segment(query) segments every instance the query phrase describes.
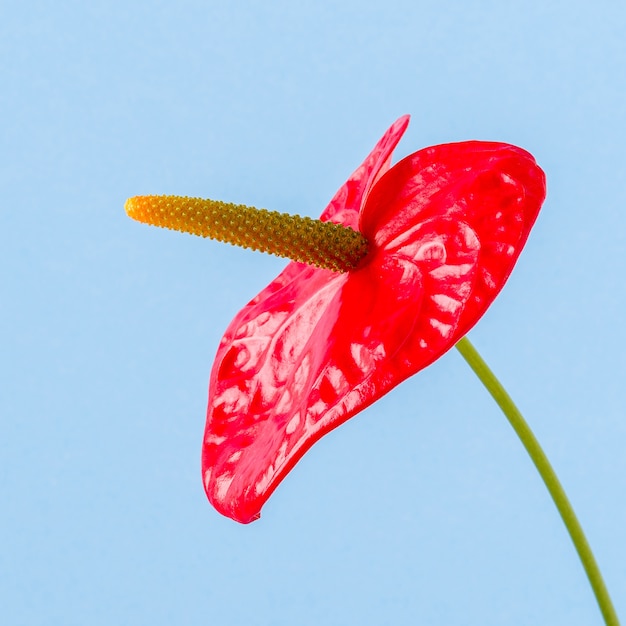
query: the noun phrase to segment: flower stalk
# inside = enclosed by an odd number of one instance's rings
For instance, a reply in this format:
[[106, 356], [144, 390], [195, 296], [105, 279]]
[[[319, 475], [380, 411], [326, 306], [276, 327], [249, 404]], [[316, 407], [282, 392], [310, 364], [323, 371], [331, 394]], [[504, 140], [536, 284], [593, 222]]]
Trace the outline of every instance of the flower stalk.
[[549, 492], [571, 538], [587, 576], [607, 626], [619, 626], [619, 621], [598, 565], [580, 523], [568, 498], [553, 468], [535, 436], [514, 402], [467, 337], [463, 337], [455, 346], [491, 395], [507, 418], [532, 460]]

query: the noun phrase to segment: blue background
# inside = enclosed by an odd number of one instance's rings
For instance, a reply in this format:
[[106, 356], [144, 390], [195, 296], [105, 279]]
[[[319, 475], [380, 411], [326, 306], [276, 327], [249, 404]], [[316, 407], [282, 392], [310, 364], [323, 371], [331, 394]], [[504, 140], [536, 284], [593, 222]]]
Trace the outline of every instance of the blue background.
[[623, 1], [424, 1], [178, 2], [4, 0], [0, 7], [0, 336], [0, 604], [4, 623], [17, 625], [184, 624], [254, 625], [373, 624], [596, 624], [602, 621], [580, 564], [547, 492], [509, 425], [455, 350], [315, 445], [276, 491], [258, 522], [244, 527], [216, 514], [203, 494], [199, 464], [208, 377], [215, 349], [228, 322], [286, 263], [279, 259], [134, 223], [123, 212], [125, 198], [140, 194], [195, 195], [316, 216], [385, 130], [402, 113], [413, 118], [396, 158], [431, 144], [476, 138], [516, 143], [532, 152], [548, 175], [549, 198], [509, 283], [470, 337], [518, 402], [562, 479], [591, 542], [619, 612], [626, 617], [626, 392], [625, 388], [626, 154], [626, 15]]

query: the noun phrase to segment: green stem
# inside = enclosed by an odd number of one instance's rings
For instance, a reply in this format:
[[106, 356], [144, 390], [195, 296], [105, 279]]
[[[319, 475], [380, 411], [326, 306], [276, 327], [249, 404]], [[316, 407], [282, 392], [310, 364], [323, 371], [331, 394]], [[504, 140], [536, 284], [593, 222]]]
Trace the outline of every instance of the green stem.
[[619, 626], [619, 621], [595, 558], [580, 524], [565, 492], [555, 472], [535, 436], [509, 395], [468, 339], [464, 337], [455, 345], [459, 351], [492, 396], [507, 418], [529, 454], [548, 490], [570, 535], [586, 573], [607, 626]]

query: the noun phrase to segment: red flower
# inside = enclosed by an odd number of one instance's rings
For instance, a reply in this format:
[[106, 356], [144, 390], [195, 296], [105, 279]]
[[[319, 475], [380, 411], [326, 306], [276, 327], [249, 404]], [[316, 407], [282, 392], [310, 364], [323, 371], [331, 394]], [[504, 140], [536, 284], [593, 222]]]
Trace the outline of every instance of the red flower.
[[245, 524], [258, 518], [262, 506], [280, 482], [314, 442], [448, 351], [478, 321], [505, 283], [519, 255], [545, 197], [545, 176], [529, 153], [509, 144], [474, 141], [434, 146], [412, 154], [390, 168], [391, 154], [409, 123], [406, 115], [393, 125], [328, 205], [321, 218], [358, 229], [369, 240], [369, 253], [356, 271], [339, 273], [293, 262], [234, 318], [221, 341], [211, 375], [208, 410], [202, 458], [204, 484], [208, 497], [219, 512]]

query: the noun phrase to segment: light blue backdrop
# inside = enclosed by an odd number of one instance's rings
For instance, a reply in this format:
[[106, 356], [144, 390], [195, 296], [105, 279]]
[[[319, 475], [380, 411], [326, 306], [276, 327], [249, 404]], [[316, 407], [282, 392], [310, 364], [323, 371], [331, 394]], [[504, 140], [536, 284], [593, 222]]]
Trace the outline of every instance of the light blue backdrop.
[[626, 15], [623, 1], [466, 0], [361, 2], [31, 1], [4, 0], [0, 8], [0, 334], [0, 603], [3, 623], [16, 625], [207, 624], [223, 625], [600, 624], [600, 616], [569, 539], [539, 478], [506, 421], [458, 354], [453, 351], [316, 445], [277, 490], [257, 523], [243, 527], [214, 513], [202, 490], [199, 462], [209, 371], [219, 339], [231, 317], [285, 265], [281, 260], [133, 223], [122, 211], [126, 197], [150, 193], [196, 195], [316, 216], [390, 123], [406, 112], [413, 116], [398, 157], [430, 144], [477, 138], [516, 143], [533, 153], [548, 175], [549, 197], [511, 281], [470, 337], [519, 403], [558, 471], [583, 523], [622, 617], [626, 618], [626, 392], [625, 387], [626, 155]]

